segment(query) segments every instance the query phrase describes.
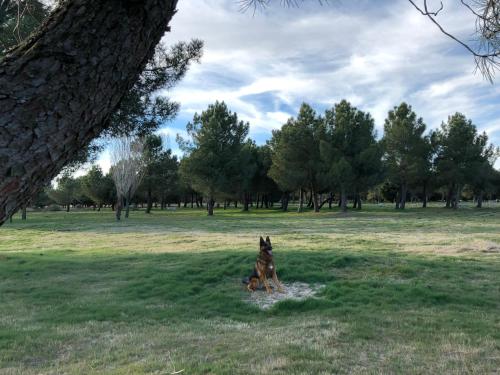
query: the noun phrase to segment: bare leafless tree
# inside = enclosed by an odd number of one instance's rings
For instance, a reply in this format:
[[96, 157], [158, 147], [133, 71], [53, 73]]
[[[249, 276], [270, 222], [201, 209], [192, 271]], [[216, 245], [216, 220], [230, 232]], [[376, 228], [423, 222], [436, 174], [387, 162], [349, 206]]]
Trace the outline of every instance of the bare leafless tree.
[[116, 187], [117, 195], [116, 219], [120, 221], [124, 198], [126, 202], [126, 210], [125, 217], [128, 218], [131, 198], [137, 189], [143, 177], [145, 164], [144, 151], [144, 144], [143, 139], [127, 137], [122, 137], [113, 142], [111, 146], [111, 163], [112, 161], [111, 173]]

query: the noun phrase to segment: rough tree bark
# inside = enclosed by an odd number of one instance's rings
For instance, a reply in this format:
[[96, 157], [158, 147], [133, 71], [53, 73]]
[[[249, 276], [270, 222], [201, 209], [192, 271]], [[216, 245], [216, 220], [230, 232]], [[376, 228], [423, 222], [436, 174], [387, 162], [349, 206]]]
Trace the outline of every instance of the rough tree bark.
[[43, 25], [39, 32], [16, 48], [0, 62], [0, 225], [59, 173], [81, 147], [85, 146], [105, 128], [111, 115], [128, 89], [132, 86], [148, 60], [154, 52], [154, 48], [168, 27], [168, 23], [174, 14], [177, 0], [70, 0], [62, 3]]

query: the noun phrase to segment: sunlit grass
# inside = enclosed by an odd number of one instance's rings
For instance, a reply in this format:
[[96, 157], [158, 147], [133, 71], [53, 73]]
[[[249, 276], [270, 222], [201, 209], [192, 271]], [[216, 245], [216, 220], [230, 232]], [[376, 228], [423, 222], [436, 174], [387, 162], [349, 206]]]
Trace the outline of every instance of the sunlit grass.
[[[155, 211], [150, 215], [132, 210], [130, 219], [115, 223], [112, 212], [29, 212], [26, 223], [15, 217], [13, 223], [0, 228], [0, 373], [12, 374], [67, 373], [169, 373], [181, 369], [190, 374], [449, 373], [493, 373], [500, 368], [500, 208], [449, 210], [436, 207], [398, 212], [389, 207], [367, 205], [363, 211], [340, 214], [336, 209], [319, 213], [283, 213], [277, 210], [218, 210], [213, 218], [198, 210]], [[266, 312], [245, 302], [246, 298], [240, 279], [249, 273], [256, 257], [259, 235], [271, 235], [279, 274], [283, 281], [325, 284], [319, 297], [303, 301], [282, 301]]]

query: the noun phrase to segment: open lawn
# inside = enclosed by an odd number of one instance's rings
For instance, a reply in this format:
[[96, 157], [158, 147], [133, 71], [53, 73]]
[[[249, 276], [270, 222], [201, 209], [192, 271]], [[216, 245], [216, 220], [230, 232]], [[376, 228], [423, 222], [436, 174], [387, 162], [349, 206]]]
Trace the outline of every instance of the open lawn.
[[[239, 210], [217, 210], [214, 217], [207, 217], [203, 210], [154, 211], [151, 215], [132, 210], [130, 219], [117, 223], [110, 211], [51, 212], [29, 213], [27, 223], [17, 218], [0, 228], [0, 374], [169, 374], [183, 369], [183, 374], [426, 374], [500, 374], [500, 208], [446, 210], [436, 207], [397, 212], [390, 207], [365, 206], [364, 211], [343, 213], [325, 210], [321, 214], [255, 210], [245, 214]], [[249, 303], [240, 278], [249, 274], [257, 255], [259, 235], [271, 235], [279, 277], [286, 283], [297, 282], [326, 285], [316, 297], [301, 301], [283, 301], [264, 311]]]

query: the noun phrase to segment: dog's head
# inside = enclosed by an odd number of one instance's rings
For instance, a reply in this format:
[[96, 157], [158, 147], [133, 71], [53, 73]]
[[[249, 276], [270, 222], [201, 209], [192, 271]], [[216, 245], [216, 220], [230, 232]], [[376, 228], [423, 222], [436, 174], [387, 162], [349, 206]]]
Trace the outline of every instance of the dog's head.
[[271, 257], [273, 256], [272, 251], [272, 245], [269, 236], [267, 236], [265, 241], [261, 236], [260, 239], [260, 252], [263, 253], [269, 257]]

